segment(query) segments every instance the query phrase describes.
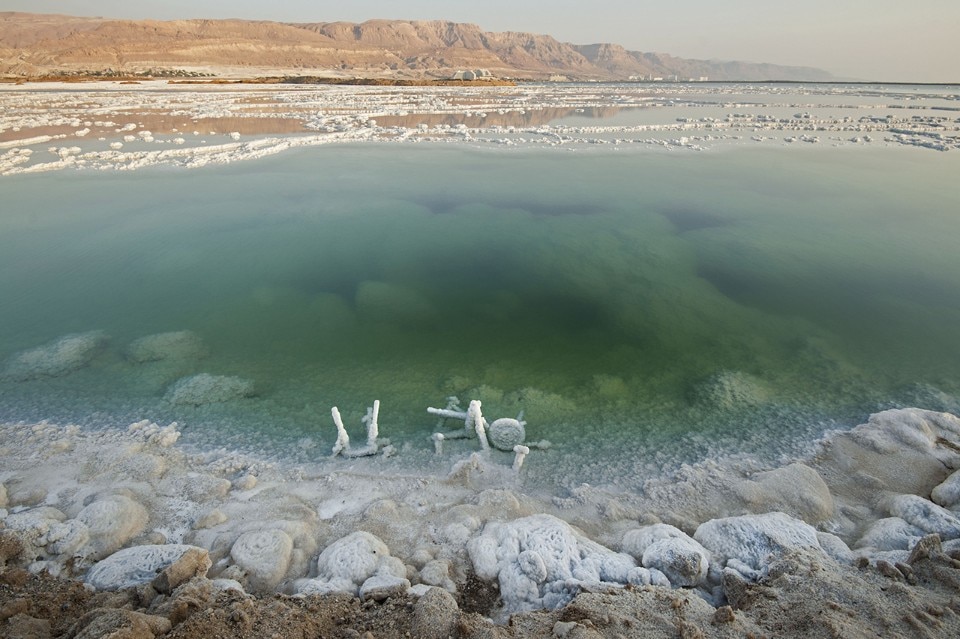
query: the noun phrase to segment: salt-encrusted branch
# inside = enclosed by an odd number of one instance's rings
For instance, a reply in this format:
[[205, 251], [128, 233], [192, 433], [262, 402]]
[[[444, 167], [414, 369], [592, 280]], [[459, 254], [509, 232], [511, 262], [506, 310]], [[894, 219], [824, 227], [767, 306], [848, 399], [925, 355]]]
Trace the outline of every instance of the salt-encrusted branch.
[[444, 433], [434, 433], [431, 437], [434, 443], [435, 449], [435, 455], [442, 455], [442, 445], [445, 438]]
[[367, 409], [366, 416], [361, 420], [368, 425], [367, 426], [368, 433], [367, 440], [367, 447], [372, 447], [376, 448], [378, 435], [378, 417], [380, 405], [379, 400], [375, 400], [373, 406]]
[[478, 400], [471, 400], [468, 410], [468, 424], [471, 420], [476, 433], [480, 441], [481, 449], [485, 452], [489, 451], [489, 444], [485, 430], [486, 425], [481, 412], [481, 402]]
[[529, 454], [531, 448], [521, 445], [516, 445], [513, 449], [516, 454], [513, 464], [513, 470], [518, 473], [524, 462], [525, 457]]
[[[373, 407], [368, 407], [366, 415], [362, 420], [367, 426], [367, 444], [359, 449], [351, 449], [348, 435], [345, 429], [337, 407], [332, 407], [331, 412], [338, 431], [337, 439], [332, 451], [334, 456], [341, 455], [352, 458], [357, 457], [374, 455], [379, 451], [378, 430], [379, 400], [375, 400]], [[388, 440], [383, 440], [383, 444], [389, 444]]]
[[346, 431], [341, 418], [338, 408], [335, 405], [331, 410], [332, 417], [337, 429], [337, 438], [332, 450], [333, 456], [337, 456], [343, 451], [349, 449], [349, 436]]

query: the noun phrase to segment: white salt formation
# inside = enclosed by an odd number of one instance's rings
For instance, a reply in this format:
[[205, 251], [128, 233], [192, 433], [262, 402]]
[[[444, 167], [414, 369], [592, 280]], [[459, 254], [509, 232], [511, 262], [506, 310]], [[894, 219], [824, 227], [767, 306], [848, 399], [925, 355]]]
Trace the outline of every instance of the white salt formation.
[[406, 568], [401, 560], [391, 556], [389, 548], [376, 536], [366, 532], [356, 532], [333, 543], [321, 552], [316, 561], [316, 578], [302, 580], [297, 583], [297, 592], [304, 595], [340, 592], [378, 599], [391, 592], [404, 591], [411, 586], [406, 577]]
[[2, 369], [2, 377], [23, 381], [46, 377], [55, 377], [65, 375], [87, 366], [99, 352], [103, 350], [109, 339], [103, 331], [93, 331], [89, 332], [66, 335], [44, 345], [18, 353], [9, 358]]
[[163, 571], [181, 560], [189, 553], [195, 554], [194, 564], [189, 571], [189, 576], [204, 576], [211, 565], [207, 551], [190, 545], [172, 544], [168, 545], [157, 545], [135, 546], [118, 551], [96, 564], [86, 575], [85, 582], [99, 590], [113, 590], [139, 586], [153, 582]]

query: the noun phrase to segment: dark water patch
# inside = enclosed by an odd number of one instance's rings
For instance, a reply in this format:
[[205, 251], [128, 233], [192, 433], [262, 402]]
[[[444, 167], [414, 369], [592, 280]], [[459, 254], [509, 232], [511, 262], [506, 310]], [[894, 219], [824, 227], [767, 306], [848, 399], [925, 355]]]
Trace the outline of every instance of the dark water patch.
[[676, 229], [679, 234], [710, 228], [719, 228], [731, 223], [722, 217], [703, 210], [691, 208], [671, 208], [659, 211]]

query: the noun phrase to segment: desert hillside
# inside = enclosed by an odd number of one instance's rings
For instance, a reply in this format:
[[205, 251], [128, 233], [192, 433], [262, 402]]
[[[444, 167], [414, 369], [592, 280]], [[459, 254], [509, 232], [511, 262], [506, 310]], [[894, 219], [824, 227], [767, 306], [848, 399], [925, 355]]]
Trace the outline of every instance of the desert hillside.
[[347, 75], [450, 78], [457, 70], [488, 69], [494, 76], [537, 79], [559, 76], [580, 80], [607, 80], [641, 78], [688, 79], [706, 77], [712, 80], [828, 80], [832, 76], [818, 69], [750, 63], [682, 59], [670, 55], [629, 51], [616, 44], [575, 45], [561, 42], [550, 36], [516, 32], [488, 33], [476, 25], [439, 21], [372, 20], [359, 24], [341, 22], [292, 24], [262, 21], [220, 20], [136, 21], [6, 12], [0, 12], [0, 73], [8, 75], [34, 75], [51, 73], [112, 70], [127, 73], [178, 70], [219, 75], [247, 75], [264, 73]]

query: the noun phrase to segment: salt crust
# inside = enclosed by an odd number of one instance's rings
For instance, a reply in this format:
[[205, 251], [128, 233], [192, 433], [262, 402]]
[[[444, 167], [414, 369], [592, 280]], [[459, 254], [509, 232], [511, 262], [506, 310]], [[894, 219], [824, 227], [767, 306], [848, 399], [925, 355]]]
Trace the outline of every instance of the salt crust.
[[[131, 557], [152, 546], [169, 549], [183, 541], [210, 553], [212, 578], [231, 588], [298, 593], [341, 591], [378, 599], [417, 583], [451, 589], [473, 572], [481, 579], [499, 581], [503, 606], [499, 618], [516, 611], [561, 606], [581, 590], [639, 584], [693, 588], [717, 606], [724, 601], [727, 574], [747, 581], [762, 578], [783, 553], [796, 551], [847, 563], [860, 556], [872, 562], [905, 562], [919, 535], [934, 532], [946, 537], [945, 550], [960, 542], [957, 514], [923, 498], [959, 468], [960, 418], [911, 408], [876, 413], [867, 423], [824, 440], [819, 452], [804, 464], [746, 476], [711, 463], [689, 466], [670, 492], [651, 482], [645, 495], [614, 494], [586, 486], [560, 502], [518, 491], [518, 476], [475, 454], [447, 477], [393, 475], [387, 483], [381, 474], [316, 468], [280, 469], [225, 451], [189, 455], [177, 446], [178, 427], [139, 422], [124, 430], [89, 431], [43, 423], [0, 426], [0, 486], [7, 496], [0, 515], [4, 528], [23, 543], [30, 570], [65, 575], [117, 575], [97, 566], [122, 561], [107, 557], [120, 546], [130, 546]], [[728, 517], [714, 515], [759, 504], [766, 508], [796, 508], [781, 486], [792, 477], [826, 492], [815, 501], [834, 504], [834, 512], [815, 527], [779, 511]], [[126, 576], [96, 578], [97, 588], [120, 587]], [[750, 499], [743, 499], [742, 482], [751, 482]], [[673, 522], [642, 526], [658, 517]], [[546, 512], [557, 511], [579, 528]]]
[[132, 362], [141, 363], [165, 360], [196, 360], [207, 356], [208, 352], [203, 340], [195, 333], [191, 331], [176, 331], [142, 337], [129, 344], [125, 351], [126, 357]]

